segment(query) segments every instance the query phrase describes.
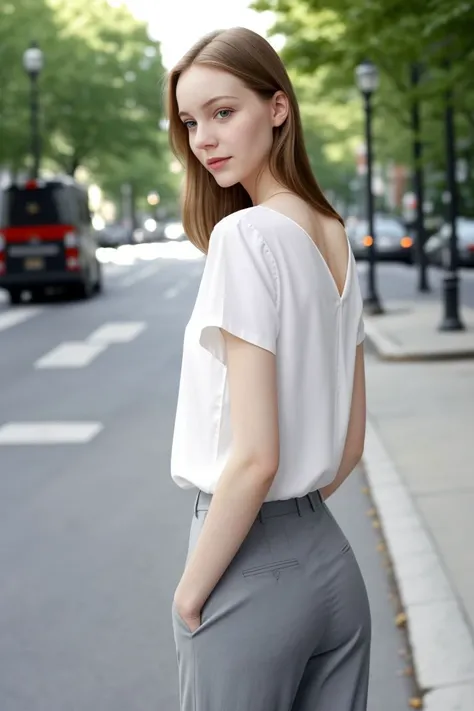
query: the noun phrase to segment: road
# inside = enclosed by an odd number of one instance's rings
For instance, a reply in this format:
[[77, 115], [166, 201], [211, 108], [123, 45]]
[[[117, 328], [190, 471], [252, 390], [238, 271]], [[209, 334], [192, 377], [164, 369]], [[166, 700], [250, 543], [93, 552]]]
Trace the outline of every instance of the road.
[[[105, 294], [86, 302], [63, 301], [12, 307], [0, 296], [0, 566], [0, 709], [8, 711], [178, 711], [177, 677], [170, 617], [171, 598], [183, 564], [194, 495], [174, 487], [169, 475], [169, 456], [178, 381], [183, 330], [197, 291], [202, 264], [189, 244], [123, 250], [114, 254], [114, 262], [105, 263]], [[402, 674], [407, 661], [405, 641], [394, 623], [395, 610], [387, 568], [377, 546], [379, 538], [368, 513], [370, 505], [361, 471], [356, 471], [330, 505], [353, 544], [367, 582], [373, 617], [373, 653], [369, 711], [403, 711], [412, 692], [410, 679]]]

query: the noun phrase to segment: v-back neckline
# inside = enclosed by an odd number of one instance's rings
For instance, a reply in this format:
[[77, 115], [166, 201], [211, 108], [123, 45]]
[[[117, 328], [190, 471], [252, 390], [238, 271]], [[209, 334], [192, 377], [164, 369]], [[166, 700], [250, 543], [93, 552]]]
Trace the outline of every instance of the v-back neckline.
[[347, 234], [345, 231], [348, 249], [348, 254], [344, 284], [341, 292], [340, 290], [326, 260], [323, 256], [319, 248], [308, 232], [298, 223], [294, 219], [279, 211], [265, 205], [256, 205], [254, 207], [263, 209], [281, 217], [299, 230], [311, 243], [320, 261], [322, 262], [329, 277], [330, 281], [339, 301], [342, 302], [347, 291], [350, 279], [351, 263], [351, 250]]

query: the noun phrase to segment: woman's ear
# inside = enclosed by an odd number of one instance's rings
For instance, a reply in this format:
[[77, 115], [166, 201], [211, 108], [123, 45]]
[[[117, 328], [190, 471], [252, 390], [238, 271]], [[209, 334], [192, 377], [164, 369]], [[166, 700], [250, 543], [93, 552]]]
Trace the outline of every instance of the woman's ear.
[[272, 119], [273, 127], [278, 127], [282, 125], [286, 119], [288, 115], [289, 111], [289, 102], [287, 96], [281, 91], [277, 91], [272, 98]]

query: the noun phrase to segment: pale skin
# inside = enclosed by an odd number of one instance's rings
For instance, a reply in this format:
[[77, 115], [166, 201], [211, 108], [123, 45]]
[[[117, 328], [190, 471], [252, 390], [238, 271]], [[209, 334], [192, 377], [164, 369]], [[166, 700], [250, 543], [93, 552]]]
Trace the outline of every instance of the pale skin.
[[[220, 478], [199, 537], [175, 592], [174, 603], [177, 612], [192, 632], [200, 626], [202, 608], [247, 536], [268, 493], [279, 466], [279, 429], [276, 362], [274, 354], [238, 338], [222, 329], [225, 343], [233, 439], [230, 456]], [[289, 107], [287, 97], [279, 91], [269, 100], [263, 100], [232, 75], [210, 67], [194, 66], [182, 74], [178, 83], [177, 99], [182, 121], [188, 126], [190, 147], [195, 155], [206, 167], [208, 158], [230, 157], [224, 168], [212, 174], [220, 186], [228, 187], [238, 182], [246, 189], [254, 204], [266, 204], [292, 218], [310, 234], [327, 262], [339, 291], [343, 289], [347, 264], [347, 241], [342, 227], [337, 221], [318, 214], [297, 196], [290, 193], [270, 172], [268, 164], [274, 129], [287, 119]], [[333, 482], [320, 491], [326, 499], [340, 486], [362, 457], [365, 428], [365, 389], [363, 348], [359, 346], [357, 350], [354, 387], [349, 427], [341, 464]]]

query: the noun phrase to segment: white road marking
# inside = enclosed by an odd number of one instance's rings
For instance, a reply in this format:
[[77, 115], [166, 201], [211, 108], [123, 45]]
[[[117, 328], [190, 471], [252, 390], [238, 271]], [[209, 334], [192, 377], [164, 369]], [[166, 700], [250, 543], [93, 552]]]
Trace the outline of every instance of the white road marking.
[[0, 427], [0, 445], [79, 444], [90, 442], [103, 428], [103, 424], [96, 422], [53, 422], [10, 422]]
[[0, 315], [0, 332], [23, 322], [39, 314], [42, 310], [41, 308], [23, 307], [18, 307]]
[[67, 341], [62, 343], [36, 361], [34, 365], [36, 369], [61, 368], [77, 368], [86, 367], [112, 344], [129, 342], [138, 336], [147, 326], [144, 322], [113, 322], [105, 324], [93, 332], [83, 341]]
[[34, 365], [36, 369], [57, 368], [78, 368], [87, 366], [101, 353], [105, 350], [107, 344], [93, 344], [82, 342], [64, 342], [36, 361]]
[[117, 277], [123, 275], [125, 271], [128, 271], [128, 268], [124, 266], [118, 265], [111, 263], [104, 263], [102, 266], [103, 274], [106, 279], [112, 279]]
[[137, 273], [134, 273], [123, 279], [120, 285], [125, 288], [133, 285], [152, 276], [157, 273], [162, 269], [162, 263], [158, 264], [152, 264], [148, 265]]
[[146, 322], [111, 322], [103, 325], [88, 336], [85, 343], [97, 344], [105, 346], [116, 343], [120, 343], [129, 342], [138, 336], [146, 327]]
[[190, 280], [187, 279], [180, 282], [166, 290], [163, 295], [164, 299], [170, 299], [174, 298], [186, 287]]

